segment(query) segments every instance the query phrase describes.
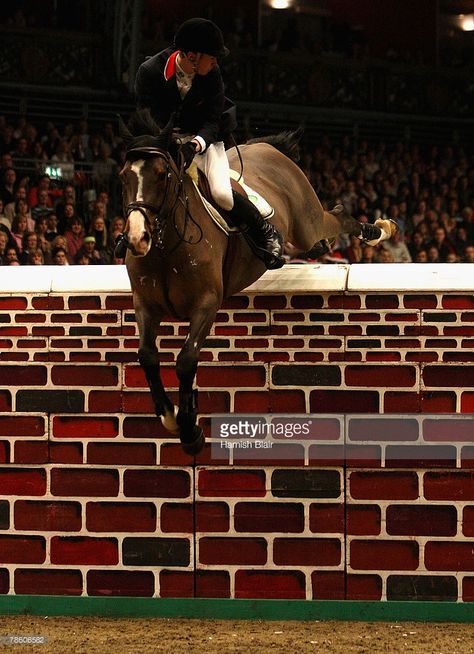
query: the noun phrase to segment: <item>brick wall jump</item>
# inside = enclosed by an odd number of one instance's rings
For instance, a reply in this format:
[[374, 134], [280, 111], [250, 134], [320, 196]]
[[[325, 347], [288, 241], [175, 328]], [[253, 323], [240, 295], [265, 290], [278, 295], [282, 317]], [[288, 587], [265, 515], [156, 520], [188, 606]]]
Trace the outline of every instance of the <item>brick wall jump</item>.
[[[202, 353], [198, 374], [200, 423], [209, 435], [210, 416], [217, 413], [314, 413], [325, 417], [325, 429], [300, 446], [283, 444], [277, 460], [264, 451], [260, 458], [214, 460], [210, 445], [194, 460], [185, 454], [155, 416], [145, 378], [137, 362], [138, 337], [130, 293], [109, 289], [97, 291], [0, 292], [0, 593], [53, 595], [400, 600], [474, 601], [474, 431], [469, 414], [474, 411], [474, 295], [468, 291], [404, 290], [362, 291], [286, 288], [282, 291], [251, 290], [230, 299], [221, 310]], [[186, 335], [186, 325], [170, 320], [161, 326], [159, 340], [165, 384], [176, 401], [177, 382], [173, 363]], [[401, 435], [385, 414], [416, 415]], [[358, 427], [357, 414], [372, 414], [372, 429]], [[342, 427], [340, 414], [352, 414], [349, 436]], [[430, 414], [446, 414], [446, 421], [434, 421]]]

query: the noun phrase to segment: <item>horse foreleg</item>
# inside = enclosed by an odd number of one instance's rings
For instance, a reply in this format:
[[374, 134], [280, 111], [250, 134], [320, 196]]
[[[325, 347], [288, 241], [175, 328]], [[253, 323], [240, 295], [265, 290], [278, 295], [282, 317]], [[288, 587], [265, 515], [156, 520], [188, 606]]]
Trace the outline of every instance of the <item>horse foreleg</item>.
[[190, 330], [184, 345], [177, 358], [176, 367], [177, 376], [180, 382], [179, 391], [179, 410], [177, 416], [177, 422], [179, 427], [181, 443], [185, 452], [189, 454], [198, 454], [204, 446], [204, 435], [201, 427], [196, 425], [197, 409], [197, 391], [193, 388], [198, 362], [199, 353], [203, 343], [209, 332], [214, 321], [218, 306], [214, 303], [206, 308], [201, 308], [191, 315]]
[[140, 364], [145, 374], [150, 390], [154, 404], [156, 416], [160, 417], [165, 428], [172, 433], [178, 434], [179, 430], [176, 421], [176, 410], [172, 403], [167, 396], [160, 375], [160, 366], [159, 355], [156, 343], [156, 339], [157, 329], [160, 323], [162, 316], [151, 316], [148, 311], [140, 307], [136, 309], [136, 317], [139, 329], [140, 339], [138, 354]]

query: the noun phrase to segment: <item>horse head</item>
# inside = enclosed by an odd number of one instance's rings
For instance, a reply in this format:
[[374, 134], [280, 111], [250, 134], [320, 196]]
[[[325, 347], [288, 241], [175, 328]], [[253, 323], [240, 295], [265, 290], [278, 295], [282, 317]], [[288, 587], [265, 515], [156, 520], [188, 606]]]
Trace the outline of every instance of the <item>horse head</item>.
[[126, 161], [119, 174], [123, 188], [123, 197], [126, 222], [124, 241], [134, 256], [145, 256], [150, 250], [152, 243], [161, 247], [161, 239], [166, 223], [166, 219], [176, 202], [177, 194], [176, 186], [179, 182], [180, 174], [169, 151], [171, 141], [174, 116], [162, 131], [153, 120], [148, 110], [140, 110], [131, 117], [127, 127], [119, 116], [119, 128], [126, 147]]

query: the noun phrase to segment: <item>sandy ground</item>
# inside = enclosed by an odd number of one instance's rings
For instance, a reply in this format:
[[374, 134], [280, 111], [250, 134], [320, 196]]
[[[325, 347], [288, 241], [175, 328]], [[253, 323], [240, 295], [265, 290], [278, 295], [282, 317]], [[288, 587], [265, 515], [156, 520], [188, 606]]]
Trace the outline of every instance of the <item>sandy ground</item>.
[[376, 623], [346, 622], [247, 621], [151, 619], [73, 618], [41, 618], [27, 617], [0, 617], [0, 639], [6, 635], [43, 636], [49, 641], [45, 644], [27, 645], [0, 645], [0, 652], [37, 652], [41, 654], [134, 654], [162, 652], [173, 654], [202, 652], [206, 654], [286, 652], [290, 654], [301, 652], [314, 652], [360, 654], [397, 653], [436, 654], [474, 654], [474, 624]]

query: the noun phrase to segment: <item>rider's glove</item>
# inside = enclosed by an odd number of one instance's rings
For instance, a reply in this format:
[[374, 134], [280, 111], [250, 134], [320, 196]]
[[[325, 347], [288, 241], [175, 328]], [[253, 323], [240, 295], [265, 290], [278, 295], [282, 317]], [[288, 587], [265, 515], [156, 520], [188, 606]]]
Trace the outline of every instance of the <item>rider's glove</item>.
[[191, 141], [187, 141], [181, 148], [181, 152], [183, 156], [184, 162], [184, 170], [188, 169], [191, 164], [196, 153], [196, 144]]

